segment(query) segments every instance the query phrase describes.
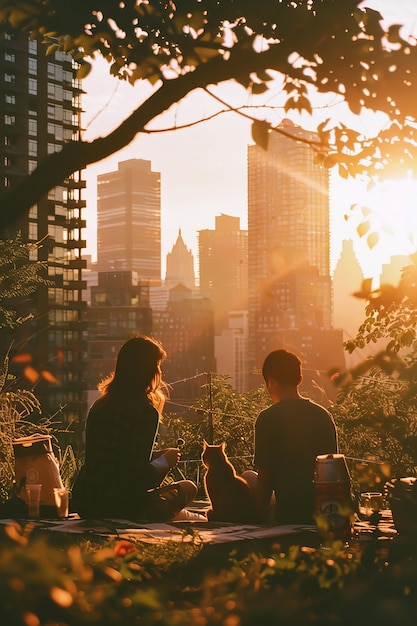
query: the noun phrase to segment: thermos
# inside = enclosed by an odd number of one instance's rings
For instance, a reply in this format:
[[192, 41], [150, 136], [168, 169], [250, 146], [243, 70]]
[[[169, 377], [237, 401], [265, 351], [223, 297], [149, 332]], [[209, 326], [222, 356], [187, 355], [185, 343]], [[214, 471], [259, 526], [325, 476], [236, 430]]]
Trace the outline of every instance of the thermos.
[[318, 531], [323, 541], [327, 543], [336, 540], [346, 542], [350, 540], [352, 534], [354, 514], [350, 475], [343, 454], [325, 454], [316, 457], [314, 478], [315, 492], [315, 518]]

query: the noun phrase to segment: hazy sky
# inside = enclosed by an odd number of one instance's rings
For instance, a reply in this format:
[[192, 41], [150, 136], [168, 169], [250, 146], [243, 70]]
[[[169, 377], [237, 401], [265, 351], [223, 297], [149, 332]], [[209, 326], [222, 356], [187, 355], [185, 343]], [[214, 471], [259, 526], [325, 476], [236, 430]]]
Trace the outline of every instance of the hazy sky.
[[[247, 228], [247, 183], [246, 160], [247, 146], [251, 143], [250, 122], [233, 113], [227, 113], [188, 129], [139, 136], [126, 148], [105, 160], [87, 168], [86, 176], [88, 185], [86, 196], [88, 207], [85, 213], [88, 225], [86, 233], [88, 253], [96, 254], [96, 180], [98, 174], [117, 169], [118, 162], [132, 158], [150, 159], [154, 170], [161, 171], [162, 216], [162, 269], [164, 277], [166, 253], [173, 247], [180, 227], [186, 244], [193, 250], [197, 272], [197, 231], [206, 228], [214, 228], [215, 216], [224, 213], [241, 217], [241, 228]], [[85, 140], [106, 134], [132, 111], [151, 91], [146, 83], [133, 87], [109, 76], [107, 63], [97, 61], [93, 72], [82, 84], [87, 94], [83, 97]], [[343, 218], [353, 202], [366, 202], [362, 185], [333, 184], [334, 196], [332, 212], [333, 257], [337, 257], [342, 233], [352, 235], [355, 229], [354, 220], [350, 226]], [[156, 121], [155, 127], [169, 128], [209, 116], [221, 108], [210, 96], [199, 90], [174, 107]], [[405, 23], [410, 31], [416, 32], [417, 16], [417, 0], [369, 0], [366, 5], [381, 9], [391, 21]], [[232, 82], [217, 88], [216, 92], [228, 101], [249, 105], [254, 103], [244, 90]], [[363, 241], [357, 241], [355, 246], [368, 275], [378, 271], [380, 260], [375, 253], [370, 253]], [[270, 120], [277, 125], [285, 115], [280, 105], [281, 101], [278, 87], [268, 95], [268, 104], [276, 106]], [[398, 193], [403, 194], [403, 204], [410, 203], [409, 188], [392, 192], [398, 200]], [[319, 107], [317, 114], [320, 119], [328, 117], [330, 111]], [[294, 122], [307, 126], [308, 120], [291, 116]], [[384, 260], [388, 260], [391, 235], [387, 233], [386, 256]], [[331, 98], [328, 103], [332, 108], [335, 103]], [[364, 119], [364, 129], [370, 120]], [[386, 189], [379, 200], [390, 191]]]

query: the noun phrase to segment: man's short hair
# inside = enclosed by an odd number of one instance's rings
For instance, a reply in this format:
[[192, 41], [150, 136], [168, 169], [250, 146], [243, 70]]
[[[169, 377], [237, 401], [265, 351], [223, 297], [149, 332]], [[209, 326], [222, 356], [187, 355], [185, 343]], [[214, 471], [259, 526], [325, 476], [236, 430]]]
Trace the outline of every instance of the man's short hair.
[[271, 352], [266, 358], [263, 365], [262, 372], [264, 380], [271, 379], [282, 385], [298, 385], [301, 380], [301, 361], [296, 355], [283, 349], [278, 349]]

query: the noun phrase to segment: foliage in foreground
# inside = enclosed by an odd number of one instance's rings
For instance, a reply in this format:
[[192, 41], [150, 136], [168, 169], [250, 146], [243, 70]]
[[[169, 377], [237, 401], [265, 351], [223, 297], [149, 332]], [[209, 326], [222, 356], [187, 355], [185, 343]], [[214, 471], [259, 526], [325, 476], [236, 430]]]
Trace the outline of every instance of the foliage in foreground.
[[[369, 460], [369, 473], [380, 469], [381, 479], [385, 478], [415, 475], [417, 471], [417, 389], [414, 382], [391, 377], [379, 368], [374, 367], [367, 376], [359, 379], [339, 395], [337, 402], [330, 409], [337, 425], [340, 449], [348, 458]], [[359, 491], [369, 490], [369, 485], [364, 485]], [[375, 484], [373, 488], [381, 491], [381, 485]]]
[[[184, 531], [183, 541], [152, 545], [122, 540], [101, 541], [94, 544], [85, 540], [70, 543], [67, 535], [60, 539], [60, 548], [46, 539], [46, 535], [34, 532], [28, 527], [5, 526], [2, 530], [0, 560], [0, 622], [9, 626], [35, 626], [101, 624], [149, 624], [196, 626], [249, 626], [275, 624], [362, 624], [369, 623], [410, 625], [417, 606], [417, 558], [411, 550], [389, 542], [371, 541], [360, 546], [345, 547], [340, 543], [317, 549], [293, 546], [284, 551], [278, 546], [270, 546], [261, 553], [249, 551], [243, 555], [230, 555], [224, 546], [200, 548], [197, 533]], [[223, 551], [209, 552], [217, 547]]]

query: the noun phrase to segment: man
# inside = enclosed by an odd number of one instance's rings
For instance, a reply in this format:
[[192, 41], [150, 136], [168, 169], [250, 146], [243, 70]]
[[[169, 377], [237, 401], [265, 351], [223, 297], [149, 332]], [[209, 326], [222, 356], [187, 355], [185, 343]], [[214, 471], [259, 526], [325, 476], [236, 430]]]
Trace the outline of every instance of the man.
[[310, 400], [302, 397], [299, 392], [299, 386], [302, 382], [301, 363], [297, 356], [283, 349], [272, 351], [265, 359], [262, 372], [268, 392], [274, 404], [260, 413], [255, 424], [255, 449], [254, 464], [258, 472], [256, 495], [259, 520], [264, 522], [268, 521], [270, 510], [271, 496], [275, 496], [274, 517], [279, 524], [314, 524], [314, 471], [316, 455], [338, 452], [336, 428], [331, 415], [326, 409]]

